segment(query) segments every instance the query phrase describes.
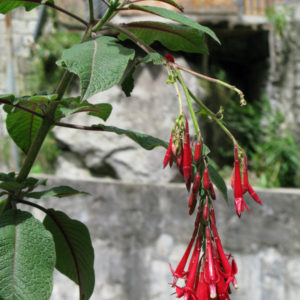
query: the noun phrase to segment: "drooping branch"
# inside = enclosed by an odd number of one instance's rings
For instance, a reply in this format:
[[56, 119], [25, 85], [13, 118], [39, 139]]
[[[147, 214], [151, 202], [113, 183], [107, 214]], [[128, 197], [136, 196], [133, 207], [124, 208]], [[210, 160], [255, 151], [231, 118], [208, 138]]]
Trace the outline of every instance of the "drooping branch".
[[94, 126], [88, 126], [78, 125], [67, 123], [60, 122], [56, 122], [54, 125], [58, 126], [63, 127], [74, 129], [80, 130], [91, 131], [104, 131], [103, 128]]
[[1, 103], [12, 106], [13, 107], [15, 107], [29, 113], [41, 118], [44, 118], [44, 115], [41, 114], [28, 108], [18, 104], [13, 104], [8, 100], [4, 99], [0, 99], [0, 103]]
[[240, 105], [242, 106], [246, 105], [247, 102], [246, 101], [243, 92], [239, 89], [232, 85], [218, 79], [210, 77], [200, 73], [194, 71], [182, 66], [175, 63], [172, 64], [178, 69], [184, 71], [193, 75], [199, 78], [201, 78], [214, 83], [219, 84], [234, 91], [239, 95], [240, 99]]

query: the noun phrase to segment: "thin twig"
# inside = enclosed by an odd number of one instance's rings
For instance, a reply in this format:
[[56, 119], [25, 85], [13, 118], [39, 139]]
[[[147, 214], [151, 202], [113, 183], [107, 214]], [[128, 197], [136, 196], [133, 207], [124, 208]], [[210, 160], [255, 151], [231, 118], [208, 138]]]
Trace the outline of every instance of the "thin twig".
[[123, 27], [119, 26], [109, 22], [106, 23], [107, 26], [112, 28], [119, 32], [123, 33], [129, 37], [131, 39], [137, 43], [137, 45], [147, 53], [149, 54], [151, 53], [155, 53], [157, 52], [145, 43], [139, 38]]
[[205, 110], [208, 115], [209, 116], [215, 121], [228, 136], [232, 139], [233, 143], [237, 144], [237, 146], [241, 148], [233, 135], [230, 131], [216, 115], [216, 114], [209, 109], [203, 102], [196, 98], [196, 97], [188, 88], [188, 92], [191, 97], [201, 108]]
[[[43, 4], [47, 6], [48, 6], [61, 12], [84, 24], [86, 26], [88, 26], [88, 22], [85, 21], [85, 20], [78, 16], [64, 9], [63, 8], [56, 5], [55, 4], [50, 2], [47, 2]], [[34, 3], [41, 4], [41, 0], [17, 0], [15, 1], [29, 2]]]
[[110, 6], [109, 2], [108, 2], [105, 0], [101, 0], [107, 7], [111, 7]]
[[1, 103], [12, 106], [13, 107], [15, 107], [29, 113], [41, 118], [44, 118], [44, 115], [41, 114], [25, 107], [18, 104], [13, 105], [9, 100], [1, 99], [0, 98], [0, 103]]
[[246, 105], [246, 100], [245, 100], [243, 92], [239, 89], [232, 85], [217, 79], [210, 77], [194, 71], [182, 66], [175, 63], [173, 63], [176, 68], [191, 74], [196, 76], [197, 77], [204, 79], [208, 81], [216, 83], [221, 85], [234, 91], [239, 95], [240, 99], [240, 105], [242, 106]]
[[67, 123], [60, 122], [56, 122], [53, 124], [57, 126], [64, 127], [74, 129], [89, 131], [104, 131], [104, 129], [100, 127], [92, 126], [87, 126], [71, 124]]

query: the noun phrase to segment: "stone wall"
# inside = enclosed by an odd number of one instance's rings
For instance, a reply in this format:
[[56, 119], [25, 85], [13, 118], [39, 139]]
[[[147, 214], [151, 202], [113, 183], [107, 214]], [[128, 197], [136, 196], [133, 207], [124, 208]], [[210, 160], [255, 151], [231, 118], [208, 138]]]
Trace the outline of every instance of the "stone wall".
[[[95, 251], [96, 284], [92, 300], [158, 300], [175, 299], [168, 284], [171, 280], [168, 263], [177, 264], [184, 252], [193, 229], [194, 216], [189, 217], [187, 211], [187, 193], [183, 184], [145, 184], [127, 183], [111, 180], [67, 180], [63, 178], [51, 178], [48, 183], [52, 185], [69, 185], [89, 192], [90, 196], [78, 196], [62, 199], [48, 199], [44, 201], [44, 206], [65, 210], [70, 217], [78, 219], [86, 224], [90, 230]], [[239, 270], [238, 277], [239, 289], [233, 292], [231, 299], [256, 300], [298, 300], [300, 293], [300, 217], [300, 190], [270, 189], [272, 190], [257, 190], [265, 205], [261, 206], [246, 198], [252, 215], [244, 214], [240, 219], [236, 216], [233, 206], [232, 191], [230, 191], [229, 207], [218, 193], [215, 205], [219, 232], [226, 251], [235, 255]], [[77, 290], [74, 284], [57, 272], [52, 299], [77, 299]], [[36, 216], [41, 217], [41, 213], [35, 211]]]
[[25, 13], [25, 10], [21, 9], [16, 9], [11, 14], [11, 28], [8, 32], [5, 25], [5, 16], [0, 13], [0, 54], [1, 52], [0, 61], [0, 94], [9, 93], [9, 88], [7, 85], [7, 70], [9, 62], [8, 59], [9, 56], [8, 51], [8, 36], [11, 37], [13, 44], [13, 65], [15, 77], [15, 85], [16, 93], [19, 93], [25, 90], [24, 81], [24, 76], [28, 75], [29, 70], [28, 66], [31, 55], [30, 54], [30, 46], [32, 43], [37, 20], [37, 14], [38, 10], [34, 10]]
[[281, 37], [276, 31], [271, 31], [270, 36], [270, 49], [271, 63], [270, 76], [267, 93], [270, 100], [273, 110], [279, 109], [282, 114], [285, 118], [282, 128], [284, 130], [287, 128], [291, 129], [294, 134], [298, 146], [300, 146], [300, 3], [297, 1], [290, 1], [291, 14], [288, 18], [287, 16], [288, 22]]

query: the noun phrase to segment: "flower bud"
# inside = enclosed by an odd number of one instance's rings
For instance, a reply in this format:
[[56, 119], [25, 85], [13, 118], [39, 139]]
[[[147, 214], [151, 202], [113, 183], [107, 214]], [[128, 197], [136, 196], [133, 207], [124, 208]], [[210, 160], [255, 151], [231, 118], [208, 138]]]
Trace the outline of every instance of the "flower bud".
[[194, 154], [194, 161], [195, 163], [199, 163], [200, 162], [201, 154], [201, 145], [200, 141], [197, 141], [195, 145]]

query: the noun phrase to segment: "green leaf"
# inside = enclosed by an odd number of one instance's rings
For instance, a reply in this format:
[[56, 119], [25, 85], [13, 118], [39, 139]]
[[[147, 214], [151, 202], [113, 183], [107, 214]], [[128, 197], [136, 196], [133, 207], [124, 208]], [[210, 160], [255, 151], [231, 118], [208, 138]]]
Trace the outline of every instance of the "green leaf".
[[66, 117], [74, 113], [84, 112], [88, 112], [89, 115], [95, 116], [100, 118], [106, 121], [110, 115], [112, 110], [112, 108], [111, 104], [105, 103], [96, 104], [92, 104], [87, 101], [80, 102], [80, 97], [75, 97], [77, 98], [71, 98], [63, 99], [60, 103], [58, 107], [58, 110]]
[[125, 135], [127, 136], [138, 144], [142, 147], [147, 150], [151, 150], [156, 147], [161, 146], [166, 148], [168, 147], [168, 143], [152, 136], [137, 132], [129, 130], [125, 130], [117, 127], [111, 126], [107, 126], [100, 124], [98, 125], [94, 125], [94, 127], [99, 127], [103, 129], [103, 131], [112, 132], [113, 132], [119, 135]]
[[160, 65], [164, 64], [164, 62], [161, 55], [158, 53], [149, 53], [149, 54], [142, 58], [141, 58], [137, 60], [141, 63], [147, 63], [151, 62], [155, 65]]
[[220, 44], [219, 40], [213, 31], [207, 27], [199, 24], [195, 21], [191, 19], [180, 13], [163, 8], [159, 7], [149, 6], [143, 6], [132, 4], [128, 8], [146, 12], [157, 15], [164, 18], [172, 20], [179, 23], [195, 29], [207, 34]]
[[58, 95], [56, 94], [52, 94], [48, 95], [35, 95], [28, 98], [28, 102], [29, 101], [37, 103], [47, 103], [48, 101], [52, 101], [57, 99]]
[[9, 192], [15, 191], [18, 190], [22, 190], [20, 189], [24, 188], [24, 184], [16, 182], [17, 181], [6, 181], [1, 183], [0, 184], [0, 189], [5, 190]]
[[82, 223], [76, 220], [71, 219], [65, 214], [63, 212], [50, 209], [43, 222], [45, 227], [52, 233], [55, 243], [57, 259], [56, 262], [56, 268], [62, 273], [79, 285], [80, 293], [80, 299], [85, 300], [89, 299], [93, 291], [95, 282], [94, 267], [93, 269], [94, 261], [94, 252], [89, 233], [87, 227]]
[[36, 1], [32, 1], [28, 0], [29, 1], [10, 0], [0, 0], [0, 12], [1, 14], [5, 14], [14, 9], [18, 7], [24, 7], [27, 11], [31, 10], [36, 7], [40, 5], [40, 3], [36, 3]]
[[81, 85], [81, 98], [86, 99], [95, 94], [101, 91], [108, 89], [118, 83], [119, 83], [127, 66], [129, 60], [133, 59], [136, 51], [124, 47], [118, 43], [116, 38], [105, 36], [104, 36], [78, 44], [69, 49], [64, 51], [61, 60], [57, 62], [57, 64], [67, 68], [71, 72], [75, 73], [79, 76]]
[[3, 213], [0, 217], [0, 252], [1, 256], [0, 265], [0, 300], [23, 299], [38, 300], [50, 298], [53, 285], [53, 272], [55, 265], [55, 248], [52, 236], [44, 227], [44, 226], [29, 213], [18, 210], [10, 210]]
[[[8, 198], [4, 198], [6, 199], [2, 199], [0, 202], [0, 217], [4, 211], [5, 208], [8, 200]], [[5, 193], [0, 193], [0, 196], [3, 196], [4, 194]]]
[[[123, 25], [126, 29], [142, 40], [147, 44], [150, 45], [156, 41], [158, 41], [164, 46], [169, 49], [173, 51], [181, 51], [193, 53], [201, 53], [208, 54], [207, 48], [205, 44], [203, 31], [202, 32], [197, 29], [191, 28], [187, 26], [175, 24], [168, 24], [160, 22], [144, 21], [140, 22], [135, 22]], [[118, 37], [122, 40], [131, 38], [121, 32]]]
[[123, 81], [121, 85], [123, 91], [127, 97], [130, 97], [132, 90], [133, 92], [134, 84], [134, 80], [133, 75], [135, 71], [135, 66], [133, 66], [127, 74]]
[[88, 194], [85, 192], [76, 190], [71, 187], [67, 186], [57, 186], [59, 187], [54, 187], [46, 190], [37, 192], [33, 192], [26, 194], [26, 197], [35, 198], [35, 199], [39, 199], [43, 197], [57, 197], [59, 198], [71, 196], [77, 194]]
[[203, 144], [202, 145], [202, 150], [201, 151], [203, 156], [207, 156], [210, 152], [210, 150], [207, 145]]
[[[14, 141], [17, 145], [19, 147], [26, 153], [27, 153], [42, 122], [42, 119], [32, 114], [18, 109], [16, 109], [7, 114], [6, 123], [7, 130], [10, 136]], [[32, 110], [40, 112], [38, 108], [35, 104], [26, 106]]]
[[13, 172], [9, 172], [11, 173], [0, 173], [0, 181], [10, 181], [14, 180], [15, 176], [15, 173]]
[[211, 181], [215, 184], [218, 189], [222, 194], [227, 203], [228, 203], [227, 188], [225, 183], [223, 179], [219, 174], [215, 168], [214, 168], [210, 159], [209, 158], [207, 167], [208, 169]]
[[0, 99], [5, 99], [9, 101], [13, 104], [14, 104], [15, 96], [12, 94], [2, 94], [1, 96], [0, 94]]

